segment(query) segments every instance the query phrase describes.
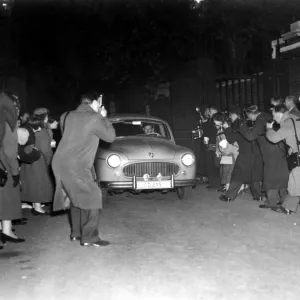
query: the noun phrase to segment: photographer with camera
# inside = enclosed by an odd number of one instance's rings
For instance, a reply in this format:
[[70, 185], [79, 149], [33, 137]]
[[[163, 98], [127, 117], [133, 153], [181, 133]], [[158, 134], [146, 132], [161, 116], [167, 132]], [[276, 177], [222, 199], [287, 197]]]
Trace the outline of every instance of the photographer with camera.
[[285, 198], [283, 204], [277, 208], [273, 208], [274, 211], [280, 212], [286, 214], [291, 214], [291, 212], [296, 212], [299, 204], [300, 190], [300, 169], [299, 148], [300, 126], [300, 122], [298, 117], [294, 114], [289, 112], [285, 105], [279, 105], [274, 108], [273, 113], [273, 119], [281, 125], [279, 130], [275, 131], [272, 127], [272, 123], [267, 124], [267, 131], [266, 136], [269, 141], [273, 143], [277, 143], [281, 141], [285, 141], [289, 148], [288, 164], [290, 172], [288, 182], [288, 191], [289, 195]]
[[226, 113], [222, 113], [218, 112], [213, 116], [213, 120], [215, 124], [217, 130], [216, 145], [216, 155], [217, 163], [220, 168], [220, 180], [222, 188], [217, 191], [224, 192], [226, 191], [229, 185], [234, 164], [235, 160], [235, 156], [233, 152], [231, 147], [229, 147], [233, 145], [228, 145], [225, 134], [224, 129], [225, 123], [227, 126], [227, 122], [230, 122]]
[[239, 107], [234, 107], [234, 106], [229, 109], [229, 117], [231, 121], [231, 125], [225, 123], [224, 125], [226, 138], [229, 144], [238, 146], [238, 152], [232, 173], [229, 187], [226, 193], [220, 196], [220, 200], [226, 202], [230, 202], [235, 200], [240, 191], [243, 191], [244, 184], [250, 184], [251, 191], [254, 199], [259, 199], [261, 195], [260, 181], [262, 180], [263, 163], [259, 147], [255, 141], [248, 141], [240, 134], [239, 130], [243, 125], [251, 127], [252, 123], [244, 121], [241, 117], [241, 111]]
[[[274, 144], [267, 140], [266, 135], [266, 128], [268, 122], [272, 121], [272, 118], [268, 115], [259, 111], [258, 107], [255, 104], [246, 109], [246, 113], [249, 119], [255, 123], [252, 129], [244, 125], [240, 127], [240, 133], [249, 141], [257, 141], [261, 151], [263, 160], [263, 183], [262, 190], [266, 193], [267, 197], [265, 204], [258, 206], [261, 208], [277, 208], [278, 196], [282, 202], [286, 194], [289, 173], [287, 168], [286, 153], [283, 143]], [[268, 126], [272, 126], [270, 122]]]
[[76, 110], [64, 113], [61, 118], [61, 122], [62, 138], [54, 155], [52, 165], [56, 181], [56, 189], [53, 207], [54, 211], [70, 208], [71, 222], [71, 241], [79, 241], [82, 246], [106, 246], [110, 243], [100, 239], [98, 229], [100, 217], [100, 212], [102, 208], [102, 194], [97, 182], [94, 170], [94, 164], [96, 153], [98, 148], [99, 140], [111, 143], [116, 139], [115, 131], [110, 121], [106, 118], [107, 112], [102, 103], [102, 95], [92, 92], [82, 96], [81, 104]]
[[206, 117], [203, 120], [203, 140], [205, 147], [205, 166], [206, 174], [208, 178], [208, 183], [206, 187], [209, 188], [213, 188], [217, 189], [220, 188], [220, 176], [219, 165], [216, 160], [216, 142], [217, 130], [213, 121], [213, 117], [218, 111], [217, 107], [210, 106], [206, 108], [204, 115]]

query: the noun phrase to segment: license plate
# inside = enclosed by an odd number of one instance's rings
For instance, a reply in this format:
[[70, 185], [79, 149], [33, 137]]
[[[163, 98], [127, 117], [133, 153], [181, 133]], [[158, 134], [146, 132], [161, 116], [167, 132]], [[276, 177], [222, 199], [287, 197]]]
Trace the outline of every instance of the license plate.
[[171, 180], [166, 180], [168, 181], [137, 181], [136, 184], [136, 188], [137, 190], [144, 189], [168, 189], [172, 188], [172, 185]]

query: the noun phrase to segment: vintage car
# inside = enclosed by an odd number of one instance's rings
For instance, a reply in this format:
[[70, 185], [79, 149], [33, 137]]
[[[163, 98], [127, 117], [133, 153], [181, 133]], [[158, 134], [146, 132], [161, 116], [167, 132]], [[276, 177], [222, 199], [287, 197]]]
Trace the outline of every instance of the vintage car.
[[140, 115], [114, 115], [109, 118], [115, 128], [116, 134], [116, 140], [111, 144], [100, 141], [99, 148], [96, 157], [95, 164], [95, 168], [98, 180], [103, 192], [103, 197], [106, 202], [108, 193], [120, 193], [126, 191], [130, 191], [137, 194], [143, 191], [160, 190], [164, 193], [170, 191], [176, 191], [179, 199], [187, 198], [190, 194], [192, 189], [195, 185], [196, 165], [195, 156], [193, 152], [188, 148], [176, 145], [173, 134], [168, 123], [161, 119], [156, 117]]

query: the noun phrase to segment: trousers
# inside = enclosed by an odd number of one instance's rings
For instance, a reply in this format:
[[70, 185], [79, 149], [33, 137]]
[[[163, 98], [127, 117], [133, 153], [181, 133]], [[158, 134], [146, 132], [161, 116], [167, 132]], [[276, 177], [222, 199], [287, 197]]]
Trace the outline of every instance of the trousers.
[[205, 152], [206, 164], [206, 172], [208, 177], [209, 185], [210, 187], [215, 188], [219, 188], [220, 186], [220, 170], [218, 166], [216, 164], [216, 156], [215, 151], [210, 150], [206, 150]]
[[283, 188], [281, 189], [273, 189], [269, 190], [266, 192], [267, 196], [267, 200], [265, 204], [266, 206], [270, 208], [274, 208], [278, 207], [277, 203], [279, 202], [277, 201], [283, 202], [287, 194], [287, 188]]
[[100, 214], [101, 210], [99, 209], [84, 210], [77, 207], [71, 206], [70, 210], [71, 226], [71, 237], [81, 237], [81, 243], [92, 243], [100, 241], [98, 226], [99, 228]]
[[[244, 183], [233, 181], [231, 181], [228, 189], [225, 195], [226, 196], [231, 199], [235, 199], [241, 187]], [[250, 188], [253, 196], [254, 198], [258, 198], [261, 197], [261, 187], [260, 182], [251, 182], [250, 184]]]

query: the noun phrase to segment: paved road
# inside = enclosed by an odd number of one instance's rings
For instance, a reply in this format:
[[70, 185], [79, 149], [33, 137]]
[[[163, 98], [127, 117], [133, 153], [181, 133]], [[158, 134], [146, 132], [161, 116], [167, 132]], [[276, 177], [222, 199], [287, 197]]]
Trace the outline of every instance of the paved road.
[[218, 193], [199, 186], [194, 191], [191, 199], [187, 201], [178, 201], [174, 192], [164, 196], [158, 193], [135, 196], [129, 194], [111, 197], [110, 202], [102, 216], [101, 225], [102, 238], [112, 242], [111, 246], [103, 248], [83, 248], [77, 243], [68, 241], [69, 230], [66, 216], [46, 217], [34, 217], [25, 212], [29, 219], [29, 225], [18, 227], [18, 234], [27, 238], [26, 243], [15, 245], [9, 244], [0, 253], [0, 299], [12, 300], [58, 300], [62, 299], [107, 300], [129, 300], [133, 299], [146, 300], [195, 300], [199, 299], [258, 300], [300, 300], [300, 263], [299, 254], [300, 248], [299, 215], [287, 216], [277, 214], [271, 211], [258, 209], [258, 203], [251, 201], [250, 196], [245, 196], [232, 203], [223, 203], [218, 200]]

